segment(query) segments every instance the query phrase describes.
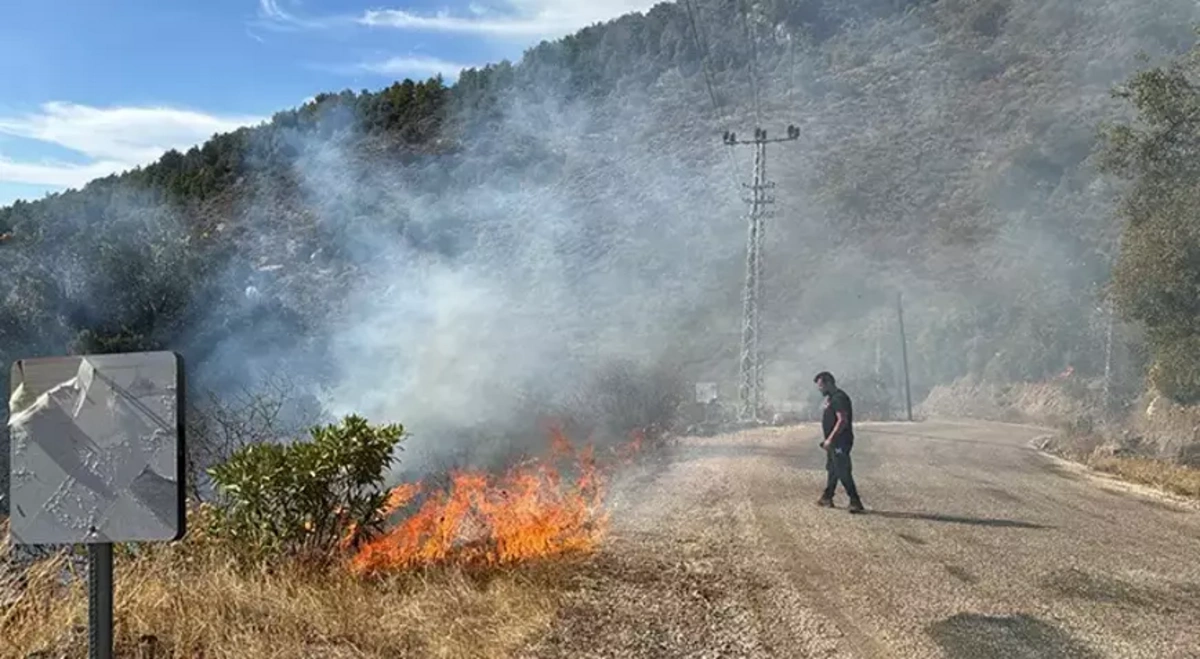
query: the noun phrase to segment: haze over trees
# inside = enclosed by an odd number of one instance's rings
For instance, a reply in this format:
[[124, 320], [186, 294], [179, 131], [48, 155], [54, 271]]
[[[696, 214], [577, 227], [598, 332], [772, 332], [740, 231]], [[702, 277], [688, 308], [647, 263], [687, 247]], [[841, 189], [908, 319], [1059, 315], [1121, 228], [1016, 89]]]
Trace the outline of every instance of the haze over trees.
[[[1156, 385], [1183, 403], [1198, 400], [1196, 231], [1187, 209], [1195, 197], [1196, 96], [1185, 65], [1142, 74], [1130, 83], [1132, 106], [1109, 92], [1139, 69], [1187, 52], [1200, 11], [1191, 0], [769, 1], [695, 0], [624, 17], [533, 48], [520, 60], [462, 72], [456, 83], [404, 80], [381, 90], [319, 94], [313, 102], [128, 173], [0, 211], [0, 268], [0, 359], [59, 352], [172, 348], [183, 352], [202, 386], [224, 393], [286, 371], [332, 412], [402, 420], [415, 434], [480, 437], [527, 429], [533, 410], [577, 401], [580, 383], [618, 361], [653, 371], [670, 366], [683, 380], [712, 379], [735, 392], [745, 214], [739, 184], [749, 175], [747, 152], [725, 152], [720, 133], [800, 126], [802, 139], [770, 152], [779, 213], [768, 225], [767, 385], [771, 400], [805, 399], [815, 365], [896, 391], [894, 296], [905, 294], [915, 396], [966, 375], [999, 382], [1045, 380], [1069, 368], [1086, 379], [1104, 372], [1108, 323], [1106, 292], [1117, 252], [1116, 299], [1132, 327], [1145, 327], [1151, 360], [1143, 359], [1137, 334], [1118, 326], [1116, 360], [1121, 396], [1139, 394], [1147, 366]], [[1099, 170], [1103, 123], [1119, 123], [1103, 154], [1113, 178]]]
[[1121, 204], [1119, 217], [1127, 223], [1122, 235], [1122, 248], [1114, 270], [1113, 291], [1124, 314], [1144, 327], [1153, 358], [1148, 377], [1155, 388], [1176, 401], [1189, 404], [1200, 402], [1200, 224], [1197, 219], [1200, 197], [1195, 160], [1200, 151], [1200, 88], [1196, 86], [1200, 49], [1194, 49], [1173, 63], [1139, 73], [1119, 93], [1138, 109], [1137, 121], [1112, 127], [1104, 155], [1106, 167], [1132, 182]]

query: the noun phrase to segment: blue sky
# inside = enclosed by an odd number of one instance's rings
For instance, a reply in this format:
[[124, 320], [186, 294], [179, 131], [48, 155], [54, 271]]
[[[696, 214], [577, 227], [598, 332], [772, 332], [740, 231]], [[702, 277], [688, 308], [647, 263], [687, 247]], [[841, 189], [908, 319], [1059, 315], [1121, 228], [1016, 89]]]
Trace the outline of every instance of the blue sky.
[[557, 38], [592, 23], [654, 6], [654, 0], [227, 0], [5, 0], [0, 3], [0, 206], [83, 184], [89, 180], [153, 161], [168, 148], [185, 149], [213, 135], [262, 120], [278, 110], [294, 107], [320, 91], [376, 89], [406, 77], [424, 78], [440, 72], [450, 80], [464, 67], [517, 57], [527, 48], [545, 38]]

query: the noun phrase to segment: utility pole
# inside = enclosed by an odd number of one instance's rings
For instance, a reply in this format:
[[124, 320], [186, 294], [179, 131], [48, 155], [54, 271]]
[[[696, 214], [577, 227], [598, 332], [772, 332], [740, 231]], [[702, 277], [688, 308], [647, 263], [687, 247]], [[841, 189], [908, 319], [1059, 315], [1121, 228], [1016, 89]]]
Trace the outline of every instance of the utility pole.
[[906, 403], [906, 409], [907, 419], [909, 422], [913, 421], [912, 402], [907, 351], [907, 345], [904, 322], [902, 299], [902, 294], [897, 293], [897, 307], [901, 348], [902, 354], [903, 369]]
[[767, 195], [767, 191], [775, 188], [775, 183], [767, 181], [766, 166], [767, 144], [796, 141], [801, 133], [795, 125], [788, 125], [785, 138], [769, 138], [766, 129], [755, 128], [753, 140], [739, 140], [735, 133], [726, 132], [723, 137], [725, 145], [732, 147], [743, 145], [754, 145], [754, 163], [753, 184], [745, 185], [752, 193], [745, 201], [749, 204], [746, 272], [744, 285], [742, 341], [739, 368], [739, 422], [760, 422], [763, 409], [763, 373], [760, 318], [763, 293], [764, 260], [763, 254], [765, 219], [772, 214], [766, 208], [776, 201]]
[[1105, 420], [1109, 420], [1109, 415], [1112, 405], [1111, 382], [1112, 378], [1114, 329], [1115, 311], [1111, 295], [1106, 304], [1107, 320], [1103, 385], [1103, 412]]
[[886, 326], [882, 318], [877, 315], [874, 321], [872, 330], [875, 340], [874, 374], [878, 379], [882, 373], [882, 338], [886, 329]]

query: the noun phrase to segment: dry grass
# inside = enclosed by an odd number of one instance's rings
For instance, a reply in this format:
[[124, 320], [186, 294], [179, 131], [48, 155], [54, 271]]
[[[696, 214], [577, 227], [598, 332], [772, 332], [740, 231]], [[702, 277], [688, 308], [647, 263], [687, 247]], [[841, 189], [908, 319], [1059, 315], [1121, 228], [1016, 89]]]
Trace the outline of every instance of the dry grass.
[[1095, 470], [1114, 475], [1125, 480], [1158, 488], [1173, 494], [1192, 498], [1200, 499], [1200, 469], [1176, 465], [1165, 461], [1147, 458], [1115, 457], [1092, 457], [1087, 464]]
[[[140, 556], [118, 556], [116, 567], [116, 640], [118, 657], [132, 651], [141, 635], [153, 635], [159, 640], [160, 656], [246, 659], [372, 657], [506, 657], [546, 630], [555, 614], [557, 598], [551, 574], [536, 569], [470, 574], [454, 569], [400, 576], [384, 581], [360, 581], [339, 570], [321, 572], [295, 567], [270, 573], [243, 574], [217, 552], [188, 543], [155, 549]], [[14, 601], [0, 592], [0, 657], [17, 659], [42, 650], [52, 657], [86, 655], [86, 580], [76, 579], [68, 586], [59, 579], [66, 561], [58, 557], [36, 565]]]
[[1125, 481], [1153, 487], [1171, 494], [1200, 500], [1200, 469], [1181, 464], [1149, 454], [1113, 454], [1111, 445], [1100, 434], [1063, 432], [1053, 437], [1045, 449], [1058, 456], [1086, 466], [1093, 470], [1114, 476]]

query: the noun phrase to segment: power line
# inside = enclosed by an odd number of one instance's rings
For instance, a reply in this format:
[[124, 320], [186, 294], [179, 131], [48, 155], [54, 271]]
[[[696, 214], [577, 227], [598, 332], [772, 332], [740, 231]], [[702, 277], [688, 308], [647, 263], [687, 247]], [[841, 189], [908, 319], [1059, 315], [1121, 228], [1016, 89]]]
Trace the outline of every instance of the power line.
[[757, 33], [751, 29], [751, 23], [745, 0], [739, 0], [738, 5], [742, 20], [744, 31], [750, 48], [751, 58], [749, 69], [752, 97], [754, 105], [756, 123], [762, 124], [762, 108], [759, 82], [758, 77], [758, 60]]
[[691, 0], [684, 0], [685, 11], [693, 34], [693, 38], [701, 54], [702, 68], [705, 80], [706, 87], [715, 111], [719, 112], [719, 102], [715, 93], [712, 73], [708, 63], [708, 54], [707, 42], [701, 33], [696, 18], [696, 11]]
[[[714, 116], [720, 124], [727, 123], [722, 119], [721, 104], [715, 90], [715, 74], [711, 71], [710, 52], [707, 40], [700, 29], [700, 23], [697, 19], [698, 11], [695, 7], [693, 0], [684, 0], [683, 4], [691, 29], [694, 42], [700, 52], [702, 69], [705, 79], [706, 87], [713, 106]], [[727, 160], [731, 182], [736, 188], [738, 180], [737, 172], [738, 168], [732, 153], [727, 151]], [[725, 125], [721, 127], [727, 131], [731, 129], [731, 125]], [[734, 118], [731, 110], [729, 119]]]

